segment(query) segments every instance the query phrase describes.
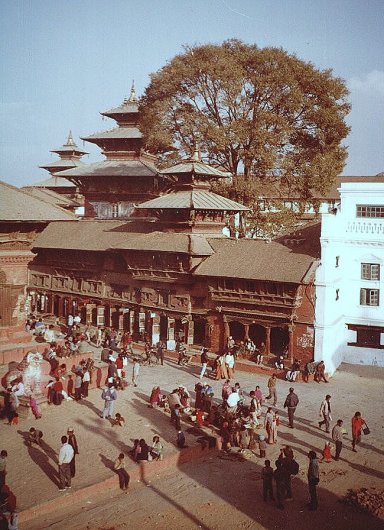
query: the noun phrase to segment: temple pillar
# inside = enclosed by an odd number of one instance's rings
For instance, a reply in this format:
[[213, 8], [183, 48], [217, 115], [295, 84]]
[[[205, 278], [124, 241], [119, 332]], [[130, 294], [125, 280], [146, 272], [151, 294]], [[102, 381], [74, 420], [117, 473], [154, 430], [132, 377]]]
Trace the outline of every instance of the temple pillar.
[[248, 323], [245, 323], [244, 326], [244, 341], [250, 340], [249, 339], [249, 327], [250, 327]]
[[266, 334], [266, 338], [265, 347], [266, 345], [265, 355], [270, 355], [271, 340], [270, 339], [271, 332], [271, 328], [268, 326], [265, 327]]
[[289, 338], [288, 349], [288, 353], [289, 359], [292, 365], [294, 358], [294, 339], [293, 332], [294, 330], [293, 325], [289, 325], [288, 328]]
[[224, 347], [225, 349], [228, 342], [228, 339], [230, 335], [230, 329], [229, 324], [225, 315], [223, 315], [224, 333]]
[[160, 340], [160, 315], [157, 313], [152, 313], [152, 322], [151, 337], [152, 345], [156, 345]]
[[194, 323], [192, 319], [188, 321], [187, 328], [187, 339], [186, 344], [188, 345], [192, 345], [194, 341]]

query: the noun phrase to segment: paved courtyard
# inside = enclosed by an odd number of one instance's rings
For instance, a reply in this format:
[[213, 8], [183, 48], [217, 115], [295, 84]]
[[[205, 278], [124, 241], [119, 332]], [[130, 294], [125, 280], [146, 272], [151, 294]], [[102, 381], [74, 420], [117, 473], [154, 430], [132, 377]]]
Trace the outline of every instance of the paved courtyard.
[[[123, 428], [112, 427], [108, 421], [100, 418], [102, 403], [100, 389], [92, 390], [88, 400], [65, 402], [59, 407], [51, 406], [44, 410], [42, 420], [22, 420], [18, 426], [2, 425], [1, 447], [8, 450], [8, 483], [17, 496], [19, 511], [64, 495], [73, 498], [73, 512], [85, 513], [87, 509], [95, 508], [95, 499], [90, 499], [76, 508], [76, 491], [114, 475], [108, 466], [120, 452], [129, 452], [135, 438], [145, 438], [149, 444], [155, 434], [159, 434], [165, 446], [165, 455], [176, 452], [175, 441], [176, 433], [166, 413], [148, 407], [148, 398], [153, 385], [158, 384], [163, 391], [169, 392], [179, 384], [185, 385], [192, 394], [199, 370], [198, 366], [180, 367], [172, 360], [166, 360], [164, 366], [142, 367], [138, 387], [130, 386], [119, 394], [115, 409], [125, 417], [127, 423]], [[320, 453], [329, 435], [318, 429], [318, 415], [320, 404], [326, 393], [332, 394], [332, 424], [342, 417], [348, 430], [340, 462], [321, 463], [321, 482], [319, 488], [320, 510], [312, 517], [320, 523], [316, 528], [322, 528], [319, 517], [341, 510], [338, 500], [352, 487], [382, 487], [384, 477], [383, 396], [384, 368], [342, 365], [339, 371], [326, 383], [297, 383], [293, 386], [300, 399], [295, 429], [289, 429], [282, 405], [291, 383], [278, 381], [278, 407], [282, 420], [279, 428], [278, 445], [268, 447], [267, 457], [274, 461], [282, 444], [293, 446], [301, 471], [295, 479], [295, 501], [287, 506], [286, 513], [303, 514], [303, 506], [307, 500], [306, 480], [307, 454], [311, 448]], [[231, 506], [244, 518], [244, 527], [265, 528], [288, 528], [279, 515], [276, 524], [271, 523], [277, 515], [274, 505], [270, 504], [267, 512], [260, 496], [260, 471], [263, 460], [248, 450], [241, 458], [212, 453], [201, 461], [181, 466], [178, 470], [167, 470], [157, 481], [169, 491], [174, 487], [182, 498], [196, 507], [190, 511], [197, 516], [198, 505], [207, 518], [207, 522], [201, 525], [175, 502], [172, 506], [172, 518], [166, 516], [161, 527], [161, 519], [155, 523], [150, 517], [154, 509], [158, 515], [170, 499], [161, 495], [160, 486], [154, 494], [156, 479], [152, 480], [151, 492], [139, 485], [133, 486], [123, 502], [116, 492], [105, 492], [97, 502], [99, 508], [108, 498], [107, 507], [119, 506], [119, 514], [128, 509], [129, 521], [136, 514], [141, 527], [178, 528], [179, 524], [187, 528], [223, 528], [227, 526], [224, 522], [220, 523], [220, 514], [230, 517], [228, 511]], [[66, 433], [67, 426], [76, 430], [80, 453], [76, 460], [77, 473], [70, 492], [58, 492], [57, 458], [61, 435]], [[62, 520], [58, 510], [34, 522], [21, 524], [22, 529], [53, 528], [59, 529], [104, 528], [92, 520], [82, 523], [78, 517]], [[350, 420], [356, 410], [361, 411], [372, 432], [364, 438], [356, 454], [351, 451]], [[266, 393], [267, 376], [236, 371], [235, 378], [248, 394], [258, 384]], [[22, 441], [31, 425], [43, 430], [44, 450], [27, 447]], [[119, 517], [113, 512], [105, 528], [125, 527], [117, 524]], [[210, 380], [216, 395], [220, 400], [222, 382]], [[187, 432], [187, 445], [196, 445], [196, 436]], [[137, 464], [128, 459], [128, 471], [133, 470]], [[348, 528], [358, 528], [347, 517]], [[150, 505], [145, 499], [155, 496]], [[184, 423], [184, 429], [191, 427], [191, 423]], [[229, 492], [226, 486], [231, 484], [234, 489]], [[197, 495], [198, 491], [202, 494], [201, 504]], [[205, 506], [208, 501], [216, 509]], [[367, 523], [374, 525], [375, 521], [370, 518]]]

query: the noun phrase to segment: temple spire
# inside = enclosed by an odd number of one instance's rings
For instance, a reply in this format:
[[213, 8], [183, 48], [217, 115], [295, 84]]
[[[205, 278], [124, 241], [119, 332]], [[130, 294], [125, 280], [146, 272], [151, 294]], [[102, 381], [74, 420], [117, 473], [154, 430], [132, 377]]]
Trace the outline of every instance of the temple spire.
[[130, 96], [128, 101], [132, 103], [135, 102], [139, 101], [138, 100], [135, 89], [134, 79], [132, 82], [132, 83]]
[[74, 142], [71, 130], [70, 129], [66, 145], [68, 145], [75, 146], [75, 142]]

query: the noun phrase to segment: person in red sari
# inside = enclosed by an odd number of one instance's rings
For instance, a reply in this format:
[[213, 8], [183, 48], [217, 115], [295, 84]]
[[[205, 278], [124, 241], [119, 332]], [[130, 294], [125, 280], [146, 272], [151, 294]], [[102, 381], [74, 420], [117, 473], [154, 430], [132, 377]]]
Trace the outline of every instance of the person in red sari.
[[353, 452], [358, 452], [355, 448], [355, 446], [359, 443], [360, 443], [361, 438], [361, 434], [363, 426], [367, 424], [366, 423], [365, 420], [361, 417], [361, 413], [360, 412], [356, 412], [354, 416], [352, 418], [352, 448]]
[[153, 387], [150, 398], [150, 406], [153, 408], [155, 408], [160, 405], [161, 401], [161, 391], [159, 386], [155, 386], [157, 387]]

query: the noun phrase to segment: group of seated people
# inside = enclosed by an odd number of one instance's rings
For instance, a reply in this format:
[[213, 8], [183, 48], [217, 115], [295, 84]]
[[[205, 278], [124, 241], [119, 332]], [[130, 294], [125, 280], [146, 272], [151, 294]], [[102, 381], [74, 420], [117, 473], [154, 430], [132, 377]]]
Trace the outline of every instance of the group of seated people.
[[153, 438], [151, 447], [148, 445], [143, 438], [134, 440], [134, 445], [131, 454], [133, 458], [136, 462], [144, 461], [161, 460], [163, 459], [163, 451], [164, 447], [160, 441], [160, 437], [156, 434]]

